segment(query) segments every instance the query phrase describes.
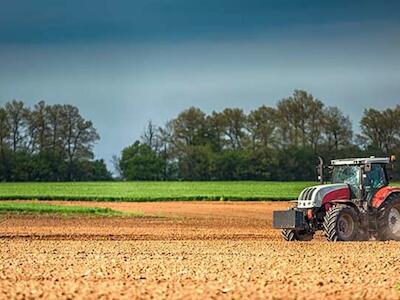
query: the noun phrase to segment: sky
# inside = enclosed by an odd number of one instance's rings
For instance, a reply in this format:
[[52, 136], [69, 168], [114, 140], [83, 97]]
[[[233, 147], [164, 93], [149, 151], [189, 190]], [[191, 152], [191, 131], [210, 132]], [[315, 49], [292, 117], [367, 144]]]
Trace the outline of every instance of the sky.
[[163, 125], [189, 106], [196, 106], [208, 113], [228, 107], [239, 107], [248, 112], [262, 105], [275, 106], [280, 99], [290, 96], [294, 89], [305, 89], [329, 106], [337, 106], [350, 116], [356, 131], [364, 109], [370, 107], [382, 109], [400, 104], [400, 1], [388, 1], [252, 0], [145, 0], [141, 1], [129, 0], [0, 0], [0, 106], [13, 99], [22, 100], [31, 106], [41, 100], [51, 103], [72, 104], [78, 106], [82, 115], [93, 122], [102, 139], [94, 147], [97, 158], [104, 158], [109, 165], [112, 156], [139, 138], [149, 120], [158, 125]]

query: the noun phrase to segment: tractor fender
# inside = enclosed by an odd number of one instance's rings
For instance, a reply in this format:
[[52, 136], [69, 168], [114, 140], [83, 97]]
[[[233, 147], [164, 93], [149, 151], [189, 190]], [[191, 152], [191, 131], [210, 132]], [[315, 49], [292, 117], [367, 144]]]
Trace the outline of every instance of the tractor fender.
[[400, 193], [400, 188], [396, 187], [391, 187], [387, 186], [378, 190], [373, 197], [371, 201], [371, 206], [375, 208], [379, 208], [391, 194], [396, 193]]
[[358, 214], [359, 210], [359, 209], [355, 203], [348, 199], [334, 199], [336, 200], [331, 200], [328, 202], [324, 203], [324, 205], [325, 211], [329, 211], [332, 207], [332, 206], [336, 204], [340, 204], [347, 205], [353, 208], [357, 211]]

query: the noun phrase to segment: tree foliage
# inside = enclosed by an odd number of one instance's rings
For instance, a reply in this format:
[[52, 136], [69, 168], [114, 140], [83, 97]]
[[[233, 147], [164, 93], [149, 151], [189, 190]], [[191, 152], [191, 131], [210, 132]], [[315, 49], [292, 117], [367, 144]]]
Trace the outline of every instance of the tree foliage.
[[137, 141], [132, 145], [123, 149], [121, 157], [119, 164], [123, 177], [128, 180], [159, 180], [162, 178], [163, 162], [162, 158], [147, 144], [142, 143], [139, 141]]
[[374, 109], [368, 109], [364, 111], [364, 115], [361, 121], [361, 133], [359, 137], [361, 141], [368, 150], [377, 152], [380, 154], [388, 155], [400, 149], [400, 104], [394, 108], [389, 108], [385, 110], [381, 111]]
[[[136, 176], [124, 176], [128, 179], [201, 180], [311, 180], [316, 178], [317, 157], [322, 156], [327, 161], [334, 158], [376, 155], [388, 155], [400, 151], [400, 106], [382, 111], [371, 109], [365, 111], [361, 123], [361, 132], [354, 140], [352, 121], [337, 107], [328, 107], [321, 101], [306, 91], [296, 90], [292, 95], [279, 101], [276, 107], [262, 106], [246, 114], [241, 108], [227, 108], [220, 112], [213, 111], [209, 116], [198, 108], [192, 107], [182, 112], [163, 127], [158, 128], [150, 122], [140, 142], [148, 146], [147, 151], [152, 154], [140, 156], [129, 172], [135, 172]], [[153, 166], [142, 171], [142, 163]], [[138, 174], [142, 172], [146, 174], [142, 179]], [[153, 169], [153, 177], [147, 170]]]
[[40, 101], [31, 108], [27, 107], [22, 101], [13, 100], [0, 107], [0, 181], [48, 181], [107, 180], [112, 177], [103, 160], [93, 160], [93, 144], [100, 139], [91, 121], [85, 120], [81, 115], [77, 107], [70, 105], [48, 105], [44, 101]]

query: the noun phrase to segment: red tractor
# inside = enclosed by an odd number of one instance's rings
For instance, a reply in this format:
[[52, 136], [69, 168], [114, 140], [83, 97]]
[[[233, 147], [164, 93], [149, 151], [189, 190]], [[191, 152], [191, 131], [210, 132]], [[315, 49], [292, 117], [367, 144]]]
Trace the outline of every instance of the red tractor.
[[[331, 161], [332, 183], [307, 188], [303, 190], [298, 198], [296, 206], [286, 211], [274, 211], [273, 216], [273, 227], [281, 229], [283, 238], [288, 241], [308, 241], [312, 239], [316, 231], [322, 230], [329, 241], [347, 241], [368, 240], [372, 238], [379, 240], [400, 240], [400, 188], [390, 187], [387, 171], [387, 165], [395, 161], [395, 156], [388, 158], [378, 158], [372, 157], [368, 158], [346, 159], [335, 160]], [[322, 161], [319, 168], [321, 182], [323, 177], [323, 164]]]

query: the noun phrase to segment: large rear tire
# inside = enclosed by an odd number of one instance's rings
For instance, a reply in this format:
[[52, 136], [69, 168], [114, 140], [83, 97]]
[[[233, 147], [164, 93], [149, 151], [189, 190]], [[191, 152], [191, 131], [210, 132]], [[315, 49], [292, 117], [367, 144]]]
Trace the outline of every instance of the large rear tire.
[[323, 226], [323, 230], [326, 237], [328, 241], [353, 241], [358, 240], [359, 228], [359, 218], [358, 214], [356, 210], [350, 206], [346, 205], [334, 205], [326, 214], [324, 218]]
[[377, 222], [378, 228], [378, 240], [393, 240], [400, 241], [400, 194], [391, 194], [387, 199], [380, 207], [378, 213], [378, 218]]
[[313, 239], [314, 235], [314, 233], [305, 231], [306, 230], [299, 230], [287, 229], [283, 229], [281, 233], [283, 238], [287, 241], [310, 241]]

